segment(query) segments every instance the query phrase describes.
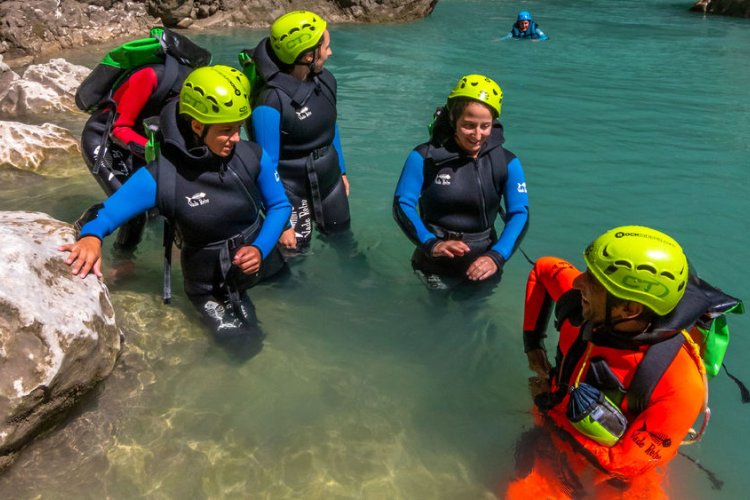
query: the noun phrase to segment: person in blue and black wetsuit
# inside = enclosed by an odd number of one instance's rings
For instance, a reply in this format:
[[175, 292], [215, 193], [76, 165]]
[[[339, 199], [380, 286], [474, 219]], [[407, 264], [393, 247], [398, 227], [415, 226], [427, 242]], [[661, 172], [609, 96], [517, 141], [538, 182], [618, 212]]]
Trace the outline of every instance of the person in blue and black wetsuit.
[[548, 40], [549, 37], [541, 30], [539, 26], [532, 18], [530, 12], [526, 11], [520, 11], [518, 14], [517, 19], [512, 28], [502, 39], [528, 39], [541, 41]]
[[102, 239], [135, 216], [156, 206], [182, 237], [181, 261], [186, 293], [218, 340], [231, 346], [260, 345], [262, 334], [246, 289], [283, 268], [284, 262], [276, 247], [276, 243], [289, 217], [291, 208], [271, 158], [257, 144], [240, 140], [240, 130], [251, 113], [248, 103], [250, 84], [241, 71], [225, 66], [209, 66], [194, 70], [185, 80], [179, 99], [166, 105], [159, 118], [159, 156], [144, 168], [137, 170], [127, 182], [103, 203], [93, 220], [83, 226], [79, 240], [59, 248], [70, 253], [66, 260], [74, 275], [84, 278], [90, 271], [101, 277], [101, 253]]
[[330, 37], [325, 20], [311, 11], [294, 11], [281, 16], [272, 24], [270, 37], [264, 38], [251, 53], [255, 68], [265, 85], [253, 100], [251, 135], [278, 163], [278, 170], [293, 208], [289, 226], [280, 239], [281, 246], [292, 254], [307, 251], [311, 242], [313, 221], [320, 232], [329, 235], [347, 231], [351, 225], [348, 198], [349, 188], [339, 135], [336, 101], [337, 83], [332, 74], [322, 67], [332, 52], [330, 48]]
[[[519, 159], [503, 147], [503, 129], [499, 122], [502, 100], [502, 91], [496, 82], [484, 76], [474, 74], [462, 77], [449, 96], [446, 106], [438, 110], [432, 126], [430, 141], [416, 147], [407, 158], [396, 189], [393, 208], [394, 218], [409, 239], [417, 246], [412, 257], [412, 267], [430, 288], [443, 289], [462, 282], [499, 282], [505, 263], [511, 256], [525, 233], [528, 221], [528, 199], [524, 175]], [[498, 238], [494, 227], [499, 214], [506, 224]], [[504, 213], [500, 205], [504, 199]]]

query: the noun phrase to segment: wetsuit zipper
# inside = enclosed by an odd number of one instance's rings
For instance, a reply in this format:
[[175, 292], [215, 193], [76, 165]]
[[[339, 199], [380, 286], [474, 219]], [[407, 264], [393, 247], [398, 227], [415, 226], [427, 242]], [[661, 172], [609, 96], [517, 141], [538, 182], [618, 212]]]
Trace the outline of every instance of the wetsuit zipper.
[[483, 188], [478, 170], [479, 166], [478, 161], [475, 157], [473, 160], [474, 166], [474, 172], [476, 180], [479, 190], [480, 200], [481, 216], [483, 224], [483, 230], [489, 228], [489, 223], [487, 219], [486, 206]]

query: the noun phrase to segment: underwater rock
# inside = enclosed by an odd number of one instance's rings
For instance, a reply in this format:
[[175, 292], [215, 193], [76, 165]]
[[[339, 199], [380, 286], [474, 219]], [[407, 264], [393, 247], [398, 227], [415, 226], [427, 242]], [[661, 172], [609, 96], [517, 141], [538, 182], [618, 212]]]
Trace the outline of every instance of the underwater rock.
[[[14, 122], [0, 121], [0, 167], [11, 167], [53, 177], [64, 177], [69, 175], [74, 171], [80, 171], [80, 149], [78, 140], [66, 129], [49, 123], [39, 126]], [[55, 168], [51, 168], [53, 163]]]
[[121, 333], [116, 324], [114, 312], [107, 288], [93, 274], [83, 280], [72, 275], [57, 247], [74, 240], [73, 227], [40, 212], [0, 212], [0, 234], [3, 244], [0, 249], [0, 328], [0, 470], [10, 465], [24, 445], [53, 423], [97, 384], [111, 373], [121, 349]]

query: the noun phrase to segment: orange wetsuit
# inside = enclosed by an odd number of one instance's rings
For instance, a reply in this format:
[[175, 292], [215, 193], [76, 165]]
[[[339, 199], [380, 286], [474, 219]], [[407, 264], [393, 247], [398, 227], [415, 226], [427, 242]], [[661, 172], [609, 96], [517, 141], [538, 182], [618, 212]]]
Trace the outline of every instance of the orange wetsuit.
[[[559, 325], [558, 368], [552, 372], [551, 393], [561, 390], [557, 399], [552, 399], [552, 406], [539, 414], [540, 422], [547, 422], [559, 434], [553, 438], [560, 452], [571, 455], [567, 461], [576, 475], [585, 474], [583, 461], [595, 464], [593, 482], [601, 484], [611, 484], [614, 477], [620, 485], [643, 484], [645, 489], [616, 489], [620, 493], [613, 496], [597, 491], [596, 496], [634, 498], [658, 496], [652, 474], [657, 466], [663, 466], [675, 456], [681, 443], [701, 412], [706, 389], [701, 365], [693, 348], [688, 342], [683, 345], [656, 385], [644, 410], [637, 415], [629, 410], [627, 393], [619, 405], [629, 422], [626, 432], [613, 447], [609, 447], [599, 444], [580, 433], [569, 423], [566, 413], [569, 397], [567, 390], [581, 370], [582, 381], [587, 379], [591, 360], [604, 361], [623, 389], [628, 389], [638, 366], [649, 346], [643, 345], [628, 349], [599, 345], [594, 341], [588, 343], [589, 356], [580, 356], [565, 380], [559, 380], [562, 366], [581, 330], [581, 326], [574, 325], [569, 317]], [[582, 273], [563, 259], [545, 257], [538, 260], [531, 272], [527, 284], [524, 317], [524, 336], [538, 336], [545, 329], [551, 301], [557, 302], [563, 294], [572, 290], [574, 279]], [[510, 498], [521, 498], [532, 494], [546, 498], [555, 487], [555, 478], [548, 475], [540, 477], [545, 467], [538, 456], [531, 473], [511, 484], [506, 496]], [[540, 338], [525, 338], [526, 351], [541, 346]], [[572, 497], [569, 484], [553, 495], [553, 499]]]

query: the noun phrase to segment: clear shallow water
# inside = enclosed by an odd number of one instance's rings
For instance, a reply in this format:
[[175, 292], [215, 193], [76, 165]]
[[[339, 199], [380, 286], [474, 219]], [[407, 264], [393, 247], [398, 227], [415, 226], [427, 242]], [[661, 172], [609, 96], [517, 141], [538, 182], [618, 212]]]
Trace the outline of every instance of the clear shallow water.
[[[261, 354], [243, 365], [210, 343], [181, 293], [173, 307], [160, 306], [160, 227], [154, 223], [140, 251], [136, 278], [109, 285], [126, 338], [126, 350], [114, 374], [62, 429], [33, 444], [0, 482], [0, 491], [6, 498], [343, 498], [466, 499], [493, 497], [512, 476], [514, 443], [531, 422], [520, 331], [524, 285], [529, 266], [519, 253], [507, 264], [503, 284], [483, 303], [443, 301], [430, 296], [409, 270], [410, 245], [391, 220], [391, 198], [403, 161], [411, 148], [423, 140], [432, 112], [463, 73], [480, 72], [496, 77], [505, 92], [503, 115], [508, 147], [520, 157], [526, 172], [532, 211], [531, 226], [522, 246], [531, 257], [553, 254], [581, 263], [584, 244], [610, 226], [635, 223], [660, 227], [681, 242], [704, 278], [739, 296], [750, 300], [750, 272], [745, 264], [748, 244], [750, 113], [747, 94], [750, 21], [686, 13], [689, 2], [655, 1], [647, 8], [637, 1], [567, 2], [524, 2], [552, 39], [547, 43], [499, 42], [520, 7], [516, 2], [442, 0], [430, 18], [408, 25], [334, 26], [331, 68], [338, 78], [342, 137], [352, 188], [353, 226], [361, 254], [346, 260], [318, 239], [312, 256], [294, 265], [290, 282], [259, 287], [251, 293], [269, 337]], [[750, 486], [744, 465], [750, 438], [744, 430], [750, 408], [741, 405], [734, 384], [722, 375], [711, 384], [712, 420], [703, 443], [684, 449], [726, 482], [720, 491], [712, 490], [706, 476], [682, 457], [671, 463], [669, 491], [674, 498], [741, 498]], [[72, 221], [100, 192], [81, 165], [81, 175], [64, 181], [8, 172], [0, 173], [0, 210], [41, 210]], [[214, 50], [216, 62], [234, 64], [238, 49], [253, 46], [265, 34], [257, 29], [195, 36]], [[750, 379], [744, 360], [750, 350], [749, 317], [733, 317], [729, 367], [746, 382]]]

